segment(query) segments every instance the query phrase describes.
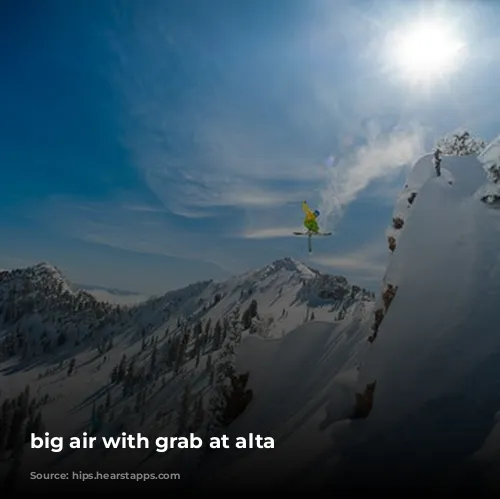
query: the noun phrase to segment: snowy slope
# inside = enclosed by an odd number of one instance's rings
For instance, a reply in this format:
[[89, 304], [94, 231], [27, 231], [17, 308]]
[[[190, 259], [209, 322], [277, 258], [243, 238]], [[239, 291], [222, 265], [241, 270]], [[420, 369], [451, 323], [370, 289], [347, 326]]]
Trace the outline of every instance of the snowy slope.
[[[282, 357], [290, 370], [303, 366], [301, 375], [306, 381], [311, 365], [324, 353], [335, 359], [334, 364], [325, 363], [323, 376], [328, 376], [353, 360], [351, 346], [360, 340], [355, 334], [360, 323], [369, 319], [374, 297], [371, 292], [350, 284], [343, 277], [322, 275], [291, 258], [285, 258], [260, 269], [220, 282], [199, 283], [131, 307], [117, 307], [100, 304], [92, 297], [67, 285], [68, 292], [74, 297], [62, 323], [55, 308], [46, 313], [44, 306], [47, 295], [54, 304], [65, 295], [64, 279], [59, 272], [41, 275], [38, 267], [13, 271], [3, 276], [0, 287], [5, 299], [1, 306], [24, 299], [24, 291], [35, 293], [33, 308], [22, 309], [21, 316], [0, 323], [0, 340], [15, 339], [22, 320], [23, 338], [28, 338], [32, 347], [36, 347], [41, 339], [40, 332], [32, 327], [33, 321], [41, 322], [51, 338], [55, 338], [64, 323], [71, 341], [61, 345], [55, 344], [45, 353], [32, 348], [28, 359], [20, 348], [4, 352], [0, 381], [2, 398], [14, 398], [29, 385], [31, 399], [41, 413], [45, 427], [52, 435], [67, 436], [93, 430], [99, 435], [115, 435], [123, 431], [167, 435], [177, 435], [184, 421], [192, 426], [201, 400], [203, 421], [210, 419], [209, 400], [213, 391], [214, 367], [228, 342], [227, 321], [237, 309], [243, 336], [237, 358], [237, 369], [250, 371], [250, 384], [258, 399], [266, 392], [272, 395], [284, 386], [268, 384]], [[186, 460], [185, 453], [151, 454], [150, 450], [126, 452], [114, 449], [112, 461], [104, 450], [85, 452], [72, 452], [67, 449], [60, 454], [25, 448], [24, 471], [46, 465], [50, 470], [84, 470], [89, 464], [102, 472], [114, 467], [121, 471], [125, 468], [163, 470], [167, 461]], [[79, 296], [88, 299], [89, 318], [85, 324], [73, 324], [71, 313], [80, 313]], [[266, 431], [275, 431], [280, 420], [265, 422], [265, 404], [256, 406]], [[307, 403], [308, 394], [304, 392], [286, 407], [291, 412]], [[269, 378], [261, 378], [264, 359], [280, 344], [276, 358], [265, 366]], [[328, 402], [321, 375], [314, 380], [315, 390]], [[182, 401], [185, 390], [189, 390], [189, 409], [184, 414]], [[8, 460], [0, 468], [5, 473], [10, 465]], [[252, 308], [256, 311], [252, 318], [245, 313]]]
[[[258, 270], [249, 272], [220, 283], [213, 283], [198, 297], [199, 309], [192, 315], [203, 314], [203, 318], [214, 320], [228, 314], [237, 305], [244, 311], [254, 299], [257, 303], [260, 320], [258, 324], [260, 334], [267, 337], [281, 337], [299, 324], [309, 320], [323, 320], [334, 321], [339, 319], [343, 312], [357, 301], [371, 301], [374, 297], [372, 292], [348, 283], [346, 279], [341, 276], [322, 275], [294, 259], [287, 257]], [[216, 304], [213, 297], [217, 297]]]
[[360, 359], [369, 347], [366, 338], [370, 314], [360, 319], [337, 324], [321, 322], [300, 326], [280, 341], [271, 342], [251, 337], [244, 341], [239, 351], [237, 365], [241, 371], [251, 371], [249, 386], [258, 396], [239, 419], [225, 433], [232, 439], [252, 433], [264, 436], [272, 436], [275, 440], [275, 448], [270, 451], [230, 449], [219, 455], [206, 466], [193, 486], [203, 490], [219, 490], [221, 485], [239, 483], [244, 487], [264, 489], [272, 486], [281, 488], [293, 482], [299, 475], [307, 479], [305, 472], [312, 466], [315, 470], [329, 473], [339, 457], [335, 440], [348, 426], [355, 400], [355, 387]]
[[[418, 404], [414, 390], [408, 391], [409, 372], [420, 377], [421, 359], [415, 355], [415, 347], [425, 345], [425, 355], [436, 356], [436, 368], [443, 373], [430, 386], [424, 382], [425, 396], [432, 397], [432, 390], [440, 390], [439, 385], [449, 388], [449, 376], [455, 376], [453, 371], [458, 368], [457, 355], [465, 355], [468, 363], [476, 363], [470, 351], [461, 349], [457, 344], [459, 337], [458, 328], [464, 328], [465, 340], [470, 340], [470, 333], [479, 326], [464, 321], [476, 307], [478, 299], [484, 302], [491, 279], [495, 279], [494, 269], [497, 264], [496, 239], [498, 235], [497, 219], [494, 213], [473, 198], [474, 193], [486, 181], [480, 163], [469, 157], [444, 157], [442, 169], [454, 180], [450, 186], [444, 178], [432, 178], [421, 188], [408, 220], [408, 226], [403, 230], [384, 280], [398, 286], [397, 294], [381, 326], [379, 335], [373, 346], [373, 352], [363, 371], [362, 382], [369, 378], [385, 379], [382, 374], [390, 368], [400, 372], [401, 366], [405, 365], [405, 377], [396, 377], [402, 386], [398, 389], [391, 383], [391, 398], [398, 400], [397, 406], [383, 412], [388, 416], [398, 418], [400, 411], [413, 411], [413, 404]], [[394, 335], [392, 347], [398, 354], [392, 355], [390, 364], [385, 356], [376, 355], [386, 344], [389, 335]], [[377, 404], [370, 418], [371, 423], [377, 419], [378, 410], [387, 391], [382, 382], [377, 392]], [[451, 364], [449, 369], [444, 369], [440, 364], [444, 351]], [[448, 352], [452, 341], [456, 355], [450, 356]], [[421, 162], [414, 168], [423, 170], [428, 164]], [[487, 316], [488, 321], [497, 314]]]
[[[384, 285], [391, 283], [399, 288], [385, 316], [359, 377], [358, 390], [372, 382], [377, 381], [373, 409], [369, 417], [350, 437], [359, 444], [352, 449], [349, 463], [356, 463], [357, 471], [379, 477], [381, 485], [389, 473], [405, 473], [406, 485], [436, 475], [442, 474], [447, 466], [456, 465], [477, 450], [494, 424], [495, 413], [500, 409], [500, 393], [497, 380], [500, 340], [496, 326], [500, 319], [500, 214], [477, 199], [476, 193], [484, 187], [486, 178], [483, 166], [475, 157], [442, 157], [442, 178], [434, 178], [430, 155], [415, 164], [409, 180], [409, 187], [418, 191], [417, 197], [405, 214], [405, 224], [399, 235], [396, 248], [384, 279]], [[383, 451], [384, 461], [379, 460]]]

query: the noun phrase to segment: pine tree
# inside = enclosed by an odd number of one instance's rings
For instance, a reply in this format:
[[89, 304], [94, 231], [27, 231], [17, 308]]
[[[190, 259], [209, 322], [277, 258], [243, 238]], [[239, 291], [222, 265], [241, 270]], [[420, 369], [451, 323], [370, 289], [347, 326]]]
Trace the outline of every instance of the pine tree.
[[23, 440], [24, 436], [25, 421], [28, 416], [29, 400], [29, 385], [23, 392], [19, 394], [14, 403], [14, 409], [11, 422], [10, 431], [9, 431], [6, 449], [8, 450], [12, 450], [16, 444], [19, 433], [23, 433]]
[[5, 399], [2, 405], [0, 423], [0, 452], [3, 452], [7, 447], [13, 420], [14, 416], [14, 403], [9, 399]]
[[198, 338], [202, 336], [203, 332], [203, 327], [201, 321], [198, 321], [195, 325], [193, 329], [193, 334], [196, 340], [198, 340]]
[[243, 329], [246, 329], [245, 330], [250, 328], [252, 324], [252, 319], [257, 316], [257, 302], [256, 300], [252, 300], [249, 306], [245, 311], [242, 316], [242, 321]]
[[43, 432], [43, 425], [41, 412], [37, 412], [32, 424], [31, 430], [34, 434], [39, 435]]
[[184, 387], [183, 395], [182, 396], [180, 406], [180, 410], [178, 414], [178, 435], [182, 435], [188, 430], [189, 424], [189, 420], [191, 401], [191, 389], [190, 384], [191, 383], [187, 382]]
[[150, 360], [150, 372], [153, 372], [155, 368], [156, 364], [157, 356], [157, 347], [156, 342], [153, 346], [153, 348]]
[[26, 438], [26, 429], [27, 423], [26, 418], [23, 418], [20, 423], [17, 433], [14, 437], [13, 441], [12, 450], [12, 459], [17, 460], [21, 460], [24, 453], [24, 449]]
[[205, 333], [205, 335], [209, 335], [210, 333], [212, 322], [211, 318], [209, 317], [206, 322], [204, 331]]
[[201, 337], [197, 337], [195, 345], [195, 351], [194, 351], [196, 358], [195, 365], [196, 369], [199, 365], [201, 356], [202, 337], [200, 336]]
[[192, 427], [192, 431], [194, 432], [198, 431], [201, 427], [203, 423], [204, 419], [204, 414], [203, 399], [202, 395], [198, 395], [197, 399], [196, 400], [194, 411], [194, 415]]
[[230, 342], [234, 343], [235, 347], [241, 340], [241, 334], [242, 332], [240, 316], [240, 311], [239, 307], [236, 307], [230, 316], [228, 324], [229, 326], [229, 338]]
[[228, 334], [229, 328], [229, 323], [227, 318], [224, 318], [223, 320], [222, 333], [222, 342], [223, 344], [226, 340]]
[[184, 332], [180, 341], [177, 353], [175, 364], [175, 374], [179, 374], [182, 366], [184, 363], [187, 347], [189, 340], [189, 336], [188, 331]]
[[74, 370], [75, 366], [76, 363], [75, 358], [72, 358], [69, 364], [68, 370], [67, 373], [68, 376], [71, 376]]
[[488, 169], [488, 174], [491, 182], [495, 183], [496, 184], [500, 184], [500, 166], [495, 164], [495, 165], [490, 166]]
[[463, 156], [479, 154], [483, 151], [486, 146], [485, 141], [481, 139], [472, 137], [468, 131], [464, 131], [460, 133], [449, 134], [438, 141], [437, 146], [442, 153], [446, 155]]
[[225, 390], [224, 397], [224, 407], [222, 412], [217, 419], [222, 426], [227, 427], [242, 413], [253, 398], [253, 391], [245, 389], [249, 378], [249, 372], [236, 376], [232, 376], [230, 387]]
[[215, 350], [219, 349], [220, 346], [222, 342], [222, 328], [220, 320], [217, 320], [217, 321], [214, 328], [214, 332], [212, 344], [212, 349]]
[[128, 365], [128, 367], [124, 376], [123, 383], [123, 392], [124, 398], [132, 393], [135, 377], [135, 363], [134, 359], [131, 359]]

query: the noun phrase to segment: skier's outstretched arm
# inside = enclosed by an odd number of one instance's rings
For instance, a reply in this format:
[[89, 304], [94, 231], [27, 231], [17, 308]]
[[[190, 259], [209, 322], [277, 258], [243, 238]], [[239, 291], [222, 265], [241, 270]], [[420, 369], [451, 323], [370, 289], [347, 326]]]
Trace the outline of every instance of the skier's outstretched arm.
[[308, 206], [306, 201], [303, 201], [302, 204], [302, 208], [303, 212], [307, 215], [311, 215], [312, 213], [312, 212]]

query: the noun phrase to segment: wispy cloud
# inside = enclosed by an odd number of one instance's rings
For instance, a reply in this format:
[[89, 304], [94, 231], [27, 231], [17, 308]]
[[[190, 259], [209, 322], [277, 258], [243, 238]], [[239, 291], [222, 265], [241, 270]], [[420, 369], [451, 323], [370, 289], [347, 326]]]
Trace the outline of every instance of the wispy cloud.
[[199, 231], [193, 228], [185, 221], [180, 223], [165, 210], [135, 209], [125, 209], [129, 207], [145, 207], [126, 202], [121, 199], [102, 202], [75, 202], [72, 197], [59, 196], [51, 198], [44, 203], [37, 203], [36, 207], [28, 206], [22, 215], [64, 236], [83, 241], [111, 247], [131, 252], [194, 260], [215, 265], [228, 272], [233, 272], [241, 267], [246, 255], [241, 254], [237, 240], [230, 247], [222, 241], [231, 233], [226, 227], [218, 227], [218, 223], [213, 223], [213, 229], [203, 228]]
[[145, 205], [128, 205], [126, 204], [122, 206], [124, 211], [136, 212], [151, 213], [171, 213], [178, 216], [189, 219], [196, 219], [209, 218], [213, 216], [213, 214], [208, 212], [194, 209], [186, 209], [185, 207], [177, 205], [172, 207], [172, 209], [168, 210], [164, 207], [159, 207], [161, 208]]
[[382, 133], [375, 126], [370, 130], [366, 143], [347, 156], [340, 159], [329, 171], [329, 177], [321, 193], [321, 208], [323, 218], [331, 229], [340, 220], [345, 206], [352, 202], [372, 181], [397, 174], [401, 169], [410, 164], [424, 151], [425, 130], [419, 126], [415, 126], [407, 130], [395, 130], [389, 133]]
[[[300, 157], [292, 144], [275, 143], [269, 138], [266, 126], [240, 110], [243, 115], [231, 117], [221, 122], [208, 112], [201, 124], [193, 115], [193, 132], [198, 138], [189, 156], [182, 162], [175, 161], [169, 149], [147, 143], [146, 136], [137, 142], [135, 138], [130, 138], [128, 146], [133, 148], [136, 160], [135, 164], [143, 174], [149, 187], [165, 207], [181, 216], [200, 217], [210, 214], [211, 209], [229, 207], [247, 209], [279, 206], [303, 197], [305, 191], [310, 190], [325, 178], [325, 167], [316, 164], [314, 158]], [[157, 132], [168, 136], [170, 130], [158, 128]], [[161, 124], [161, 105], [158, 105], [158, 119]], [[237, 126], [236, 121], [244, 122]]]
[[299, 227], [274, 227], [276, 228], [271, 228], [252, 230], [247, 231], [242, 234], [243, 237], [249, 239], [269, 239], [274, 238], [293, 237], [293, 232], [301, 230]]
[[[147, 26], [137, 25], [134, 42], [143, 56], [139, 61], [131, 57], [118, 40], [113, 41], [120, 63], [119, 77], [114, 80], [123, 92], [128, 113], [134, 119], [129, 122], [124, 140], [135, 165], [151, 190], [166, 208], [174, 213], [191, 218], [209, 216], [214, 208], [234, 207], [249, 210], [260, 207], [272, 207], [309, 197], [327, 178], [328, 173], [320, 156], [330, 154], [326, 149], [311, 147], [311, 142], [324, 142], [323, 137], [333, 137], [335, 123], [345, 120], [344, 111], [337, 106], [325, 107], [325, 96], [320, 93], [317, 80], [325, 81], [326, 76], [312, 67], [308, 77], [300, 78], [301, 94], [291, 85], [287, 66], [261, 67], [252, 60], [254, 74], [273, 69], [273, 80], [267, 85], [248, 85], [248, 79], [237, 76], [241, 64], [234, 60], [225, 66], [207, 53], [196, 33], [183, 32], [181, 45], [165, 41], [164, 36], [166, 30], [159, 15], [156, 24], [150, 20]], [[165, 88], [165, 82], [171, 80], [171, 61], [181, 56], [171, 53], [187, 45], [194, 52], [193, 60], [210, 69], [198, 83], [189, 82], [189, 88]], [[278, 47], [271, 47], [278, 59], [289, 56]], [[183, 103], [181, 107], [171, 99], [178, 93]], [[337, 95], [330, 82], [329, 97]], [[181, 69], [189, 68], [189, 62], [182, 61]], [[309, 37], [312, 30], [301, 35]], [[298, 38], [293, 46], [300, 46]]]
[[163, 208], [159, 208], [146, 205], [124, 205], [123, 208], [126, 211], [139, 212], [160, 213], [167, 211]]

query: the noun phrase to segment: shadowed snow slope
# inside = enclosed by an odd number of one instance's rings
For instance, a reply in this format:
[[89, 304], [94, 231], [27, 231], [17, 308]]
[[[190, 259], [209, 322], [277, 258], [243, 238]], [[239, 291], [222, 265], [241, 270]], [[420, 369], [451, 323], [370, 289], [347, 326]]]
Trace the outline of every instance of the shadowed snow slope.
[[271, 342], [261, 338], [247, 337], [240, 348], [237, 365], [241, 372], [251, 371], [249, 386], [257, 395], [241, 417], [234, 422], [226, 433], [231, 439], [251, 433], [274, 437], [276, 447], [272, 450], [257, 450], [233, 449], [222, 452], [206, 467], [201, 478], [203, 491], [213, 485], [214, 491], [224, 483], [233, 484], [237, 482], [248, 487], [282, 486], [292, 480], [296, 472], [302, 472], [311, 465], [317, 470], [322, 468], [331, 470], [332, 462], [324, 456], [336, 458], [335, 433], [349, 424], [348, 418], [351, 414], [355, 399], [354, 392], [359, 357], [368, 347], [366, 340], [366, 324], [355, 321], [343, 324], [317, 323], [300, 326], [281, 340]]
[[409, 180], [409, 189], [417, 178], [423, 184], [408, 213], [384, 281], [398, 287], [396, 295], [387, 312], [360, 375], [359, 386], [377, 380], [373, 409], [367, 420], [351, 435], [354, 445], [335, 479], [337, 484], [347, 483], [339, 480], [343, 472], [347, 481], [352, 481], [355, 462], [356, 473], [369, 474], [371, 479], [387, 485], [387, 480], [405, 479], [405, 488], [443, 474], [448, 466], [453, 466], [477, 450], [493, 426], [495, 413], [500, 409], [500, 336], [497, 331], [500, 318], [500, 213], [477, 200], [474, 194], [486, 181], [484, 170], [475, 157], [444, 157], [442, 161], [443, 177], [435, 178], [430, 156], [426, 156], [416, 164]]
[[[427, 488], [437, 480], [444, 493], [450, 490], [447, 472], [460, 466], [479, 449], [495, 424], [495, 414], [500, 408], [500, 336], [497, 331], [500, 320], [500, 212], [479, 201], [475, 193], [487, 183], [485, 172], [476, 157], [443, 157], [442, 176], [436, 177], [431, 154], [415, 163], [393, 215], [404, 219], [404, 227], [387, 231], [396, 238], [397, 245], [384, 278], [383, 289], [390, 283], [398, 289], [386, 312], [373, 343], [366, 342], [366, 327], [343, 330], [321, 323], [301, 326], [279, 343], [271, 343], [250, 337], [239, 355], [242, 370], [251, 364], [253, 386], [260, 386], [260, 395], [227, 433], [236, 436], [267, 429], [276, 439], [275, 450], [225, 451], [207, 467], [204, 486], [239, 480], [248, 487], [271, 484], [282, 490], [309, 492], [321, 488], [334, 492], [388, 489], [414, 490]], [[353, 403], [353, 384], [359, 393], [376, 380], [373, 408], [366, 419], [348, 420]], [[499, 454], [492, 441], [494, 434], [488, 443], [488, 457]], [[380, 297], [374, 307], [384, 306]], [[416, 193], [413, 202], [407, 202], [412, 193]]]

